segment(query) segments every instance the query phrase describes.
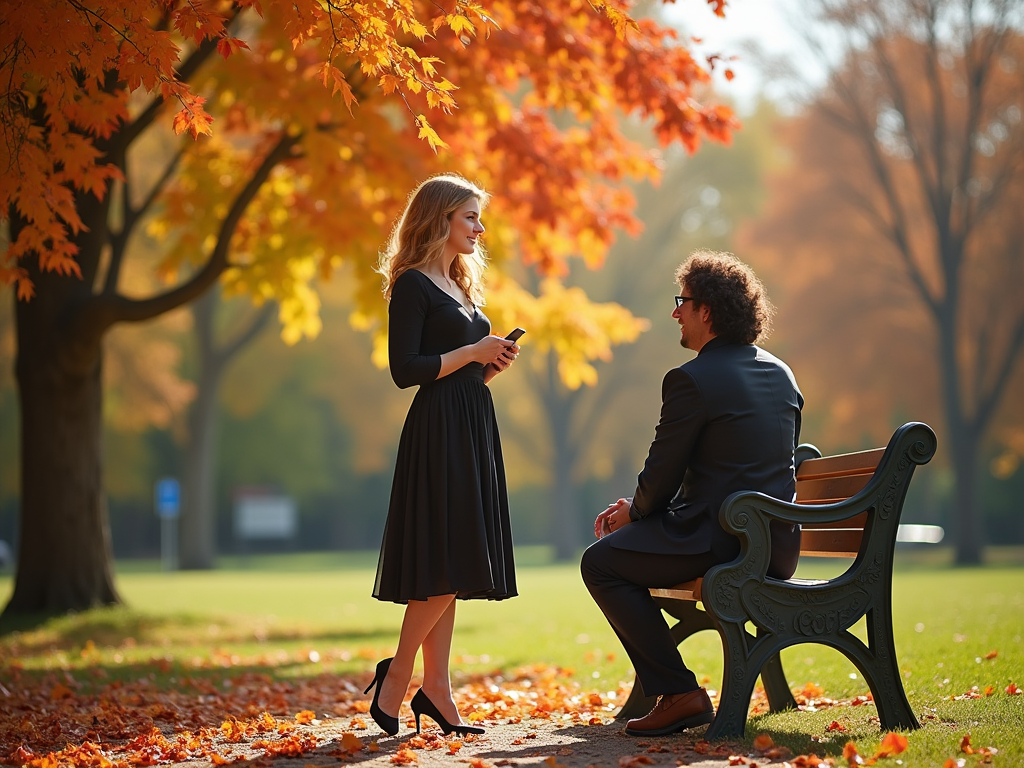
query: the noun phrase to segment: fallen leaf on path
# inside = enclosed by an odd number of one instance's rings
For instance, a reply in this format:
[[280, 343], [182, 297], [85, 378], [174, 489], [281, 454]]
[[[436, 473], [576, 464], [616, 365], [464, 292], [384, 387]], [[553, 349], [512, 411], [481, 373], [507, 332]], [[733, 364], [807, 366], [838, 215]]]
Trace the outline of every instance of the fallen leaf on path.
[[361, 751], [364, 747], [363, 741], [353, 733], [349, 732], [343, 732], [340, 742], [340, 747], [345, 751], [351, 753]]
[[622, 768], [634, 768], [640, 765], [651, 765], [655, 763], [655, 760], [645, 755], [622, 755], [618, 761], [618, 765]]

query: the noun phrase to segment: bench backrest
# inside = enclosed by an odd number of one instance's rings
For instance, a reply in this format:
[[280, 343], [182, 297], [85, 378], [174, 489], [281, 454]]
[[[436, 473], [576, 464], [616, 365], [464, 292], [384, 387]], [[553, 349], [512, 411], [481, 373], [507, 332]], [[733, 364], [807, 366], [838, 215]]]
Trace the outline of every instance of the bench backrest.
[[[843, 501], [863, 489], [871, 479], [886, 448], [878, 448], [859, 452], [816, 458], [809, 458], [801, 462], [797, 470], [797, 504], [822, 504]], [[855, 557], [860, 547], [867, 512], [839, 522], [803, 525], [801, 539], [801, 555], [820, 557]]]

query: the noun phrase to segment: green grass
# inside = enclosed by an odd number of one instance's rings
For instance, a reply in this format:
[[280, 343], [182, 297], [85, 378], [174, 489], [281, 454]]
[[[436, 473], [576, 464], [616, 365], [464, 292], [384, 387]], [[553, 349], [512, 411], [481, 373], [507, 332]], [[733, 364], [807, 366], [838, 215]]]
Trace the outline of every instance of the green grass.
[[[219, 655], [253, 667], [267, 666], [280, 676], [307, 676], [325, 672], [366, 674], [374, 660], [393, 652], [403, 608], [371, 599], [375, 555], [371, 552], [240, 558], [213, 572], [161, 573], [150, 564], [118, 564], [118, 586], [129, 607], [94, 611], [50, 620], [38, 628], [0, 636], [0, 678], [6, 666], [15, 662], [28, 672], [102, 665], [112, 678], [121, 667], [128, 675], [155, 658], [184, 663]], [[965, 570], [935, 566], [935, 552], [900, 554], [893, 595], [896, 648], [909, 699], [926, 727], [912, 734], [903, 765], [942, 765], [947, 757], [959, 757], [959, 740], [969, 731], [974, 747], [996, 746], [995, 765], [1024, 765], [1024, 696], [1008, 696], [1003, 690], [1011, 683], [1024, 686], [1024, 569], [999, 564]], [[627, 657], [580, 581], [576, 565], [546, 564], [546, 550], [523, 550], [518, 571], [520, 598], [496, 603], [473, 601], [459, 604], [453, 651], [457, 672], [468, 673], [540, 663], [573, 669], [573, 676], [588, 690], [605, 691], [633, 678]], [[764, 731], [796, 753], [838, 754], [852, 736], [863, 754], [870, 754], [880, 738], [873, 707], [844, 707], [752, 717], [747, 737]], [[842, 700], [868, 691], [853, 665], [835, 650], [815, 644], [786, 649], [782, 658], [792, 687], [816, 683], [831, 697]], [[705, 632], [685, 642], [682, 651], [687, 662], [713, 689], [720, 686], [722, 659], [718, 636]], [[980, 699], [950, 700], [975, 686], [996, 692]], [[803, 576], [835, 571], [838, 564], [826, 562], [804, 570]], [[11, 578], [0, 576], [0, 599], [7, 601]], [[827, 727], [835, 720], [848, 730], [829, 738]]]

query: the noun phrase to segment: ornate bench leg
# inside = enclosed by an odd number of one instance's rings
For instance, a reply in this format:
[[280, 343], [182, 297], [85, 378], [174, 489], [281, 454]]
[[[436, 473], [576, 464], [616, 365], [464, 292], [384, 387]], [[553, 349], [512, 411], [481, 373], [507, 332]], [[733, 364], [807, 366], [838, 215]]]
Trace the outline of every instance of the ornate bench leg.
[[862, 670], [872, 691], [882, 728], [886, 730], [912, 730], [920, 727], [907, 698], [897, 662], [889, 610], [881, 613], [873, 609], [867, 615], [868, 634], [873, 662], [866, 664]]
[[[764, 664], [760, 672], [762, 681], [769, 704], [770, 711], [774, 713], [797, 708], [786, 678], [779, 654], [774, 654]], [[760, 638], [769, 633], [758, 627], [756, 636]]]
[[769, 710], [774, 713], [796, 708], [796, 703], [788, 684], [782, 665], [780, 655], [776, 653], [766, 661], [760, 672], [761, 677], [769, 703]]
[[705, 737], [708, 741], [732, 737], [743, 738], [750, 701], [759, 671], [758, 667], [748, 658], [745, 650], [749, 641], [753, 640], [741, 625], [731, 622], [722, 622], [721, 630], [725, 652], [723, 680], [719, 706], [715, 718], [708, 728]]

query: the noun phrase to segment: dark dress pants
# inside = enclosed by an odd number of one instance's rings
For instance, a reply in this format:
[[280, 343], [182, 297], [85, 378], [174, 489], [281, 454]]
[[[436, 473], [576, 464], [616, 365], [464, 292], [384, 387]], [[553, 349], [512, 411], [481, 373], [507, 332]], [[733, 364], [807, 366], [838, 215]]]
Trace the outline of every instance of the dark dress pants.
[[710, 551], [693, 555], [667, 555], [617, 549], [612, 545], [613, 534], [596, 541], [584, 553], [581, 564], [582, 577], [594, 599], [615, 631], [632, 663], [646, 696], [683, 693], [696, 690], [700, 687], [694, 674], [684, 665], [665, 618], [649, 592], [649, 588], [667, 588], [704, 575], [709, 569], [724, 560]]

